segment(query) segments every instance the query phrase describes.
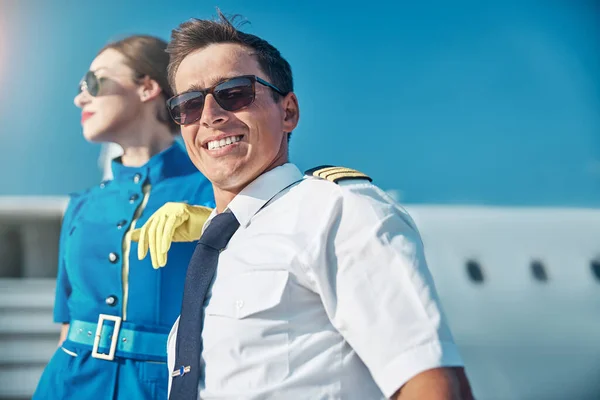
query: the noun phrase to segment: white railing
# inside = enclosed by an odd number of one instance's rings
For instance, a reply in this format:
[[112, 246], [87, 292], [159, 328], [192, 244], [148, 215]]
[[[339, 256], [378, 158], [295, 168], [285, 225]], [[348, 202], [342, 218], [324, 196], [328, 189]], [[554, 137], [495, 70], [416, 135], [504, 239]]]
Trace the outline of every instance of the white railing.
[[55, 279], [21, 279], [2, 278], [0, 282], [0, 399], [29, 399], [34, 391], [43, 369], [57, 347], [60, 327], [52, 322], [52, 310], [54, 299]]
[[0, 399], [30, 399], [45, 366], [56, 349], [60, 327], [52, 322], [52, 312], [57, 268], [58, 244], [62, 216], [68, 199], [64, 197], [24, 197], [0, 196]]

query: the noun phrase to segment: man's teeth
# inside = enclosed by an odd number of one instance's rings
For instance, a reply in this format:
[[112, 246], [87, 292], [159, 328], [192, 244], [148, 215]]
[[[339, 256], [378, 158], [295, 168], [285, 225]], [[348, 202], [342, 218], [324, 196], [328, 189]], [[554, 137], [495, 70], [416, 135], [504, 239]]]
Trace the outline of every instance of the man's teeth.
[[218, 149], [227, 145], [237, 142], [241, 140], [242, 136], [231, 136], [233, 137], [229, 137], [219, 140], [212, 141], [208, 142], [207, 146], [208, 150], [211, 150]]

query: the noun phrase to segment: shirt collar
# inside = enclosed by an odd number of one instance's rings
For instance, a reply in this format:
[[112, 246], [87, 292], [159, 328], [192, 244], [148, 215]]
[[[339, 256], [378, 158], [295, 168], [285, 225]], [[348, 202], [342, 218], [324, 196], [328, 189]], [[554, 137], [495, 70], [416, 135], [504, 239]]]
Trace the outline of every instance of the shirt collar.
[[[248, 226], [253, 216], [270, 200], [283, 190], [294, 183], [300, 181], [304, 176], [295, 165], [290, 163], [286, 163], [267, 172], [259, 176], [247, 186], [230, 202], [225, 211], [229, 210], [233, 213], [240, 224], [244, 228]], [[208, 226], [209, 221], [217, 214], [215, 208], [207, 220], [204, 229]]]
[[142, 183], [148, 179], [150, 184], [155, 184], [165, 179], [176, 176], [187, 175], [198, 172], [182, 146], [176, 140], [173, 145], [161, 152], [153, 156], [145, 165], [138, 167], [134, 167], [124, 166], [121, 162], [121, 157], [113, 159], [111, 165], [112, 170], [115, 181], [132, 181]]

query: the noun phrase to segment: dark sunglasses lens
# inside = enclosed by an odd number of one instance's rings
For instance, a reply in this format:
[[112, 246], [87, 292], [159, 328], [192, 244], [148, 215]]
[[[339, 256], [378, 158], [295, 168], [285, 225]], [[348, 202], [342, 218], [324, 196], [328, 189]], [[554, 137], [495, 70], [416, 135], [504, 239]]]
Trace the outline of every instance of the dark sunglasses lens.
[[253, 102], [255, 95], [253, 82], [250, 78], [235, 78], [215, 86], [214, 95], [217, 102], [225, 111], [235, 111], [247, 106]]
[[184, 125], [198, 121], [201, 116], [204, 104], [204, 94], [197, 92], [188, 92], [175, 97], [168, 100], [167, 105], [170, 114], [172, 118], [177, 124]]
[[85, 75], [84, 80], [85, 84], [87, 88], [88, 93], [92, 96], [96, 96], [98, 94], [99, 90], [99, 81], [95, 74], [93, 72], [89, 72]]

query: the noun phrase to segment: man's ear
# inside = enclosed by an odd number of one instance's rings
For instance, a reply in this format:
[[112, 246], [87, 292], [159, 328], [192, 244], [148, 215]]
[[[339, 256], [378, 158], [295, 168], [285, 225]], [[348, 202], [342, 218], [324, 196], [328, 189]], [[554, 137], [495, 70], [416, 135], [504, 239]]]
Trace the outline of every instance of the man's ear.
[[162, 93], [162, 89], [161, 89], [159, 84], [148, 76], [144, 76], [141, 80], [139, 90], [138, 90], [141, 102], [147, 102], [157, 97]]
[[291, 132], [297, 127], [299, 120], [299, 108], [298, 101], [296, 96], [292, 91], [283, 98], [282, 103], [284, 112], [283, 127], [283, 132]]

